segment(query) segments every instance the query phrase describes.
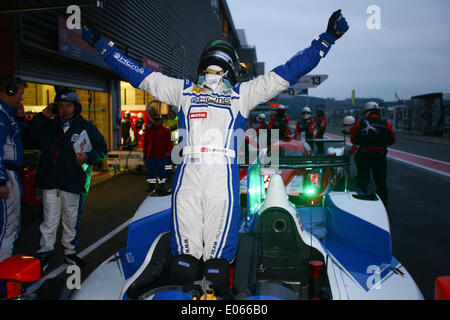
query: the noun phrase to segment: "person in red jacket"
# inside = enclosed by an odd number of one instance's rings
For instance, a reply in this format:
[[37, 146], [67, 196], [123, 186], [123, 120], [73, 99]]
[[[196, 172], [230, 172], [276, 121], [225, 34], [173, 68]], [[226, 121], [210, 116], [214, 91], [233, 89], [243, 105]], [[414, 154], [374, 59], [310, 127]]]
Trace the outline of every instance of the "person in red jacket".
[[302, 139], [301, 138], [301, 132], [305, 132], [305, 140], [309, 140], [314, 138], [314, 134], [316, 127], [316, 122], [314, 118], [312, 118], [311, 113], [311, 109], [308, 107], [304, 107], [302, 110], [302, 119], [298, 120], [296, 124], [296, 127], [294, 133], [294, 137], [298, 140]]
[[384, 203], [387, 205], [387, 195], [388, 193], [386, 180], [387, 172], [387, 162], [386, 158], [387, 152], [387, 146], [392, 145], [396, 139], [396, 135], [392, 128], [390, 123], [384, 120], [380, 119], [379, 112], [379, 105], [375, 102], [368, 102], [364, 108], [364, 119], [358, 121], [351, 130], [351, 142], [355, 145], [360, 145], [355, 156], [355, 160], [357, 168], [357, 186], [364, 194], [368, 194], [368, 186], [371, 179], [370, 172], [372, 171], [373, 178], [376, 186], [376, 192]]
[[288, 138], [290, 131], [289, 124], [290, 118], [285, 114], [286, 112], [286, 107], [283, 105], [279, 105], [276, 111], [276, 113], [271, 116], [268, 126], [268, 129], [278, 129], [279, 131], [279, 140], [284, 140], [282, 139]]
[[[356, 123], [356, 121], [354, 117], [349, 115], [349, 116], [344, 117], [343, 122], [343, 128], [342, 133], [343, 133], [346, 140], [347, 140], [347, 136], [351, 134], [351, 130]], [[345, 146], [344, 148], [344, 152], [350, 156], [354, 154], [357, 151], [358, 147], [357, 145], [351, 145], [351, 147]]]
[[[324, 136], [326, 128], [326, 118], [324, 110], [322, 108], [318, 107], [316, 111], [317, 118], [316, 119], [317, 129], [315, 137], [315, 139], [324, 139]], [[324, 152], [324, 143], [322, 142], [316, 142], [317, 149], [318, 147], [317, 153], [323, 154]]]
[[170, 130], [162, 125], [162, 119], [160, 115], [154, 115], [151, 121], [151, 125], [145, 130], [144, 139], [144, 146], [143, 150], [145, 162], [148, 169], [147, 181], [148, 187], [148, 191], [150, 192], [154, 191], [157, 183], [164, 186], [159, 188], [160, 194], [167, 193], [170, 182], [168, 181], [168, 175], [166, 171], [165, 166], [170, 163], [170, 157], [173, 146]]

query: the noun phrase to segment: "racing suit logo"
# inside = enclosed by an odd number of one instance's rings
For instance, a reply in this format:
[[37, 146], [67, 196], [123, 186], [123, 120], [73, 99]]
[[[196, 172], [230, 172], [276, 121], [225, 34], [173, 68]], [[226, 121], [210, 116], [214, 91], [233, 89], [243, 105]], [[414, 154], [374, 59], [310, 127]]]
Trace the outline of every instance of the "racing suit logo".
[[195, 113], [191, 113], [190, 115], [190, 119], [206, 119], [207, 117], [207, 112], [197, 112]]
[[79, 135], [77, 134], [73, 134], [71, 137], [71, 141], [72, 143], [76, 142], [79, 138]]
[[217, 105], [230, 106], [231, 104], [231, 98], [229, 97], [208, 96], [207, 96], [196, 96], [192, 98], [191, 103], [196, 104], [213, 104]]
[[130, 60], [129, 60], [124, 56], [117, 52], [112, 56], [117, 60], [117, 61], [123, 64], [129, 68], [141, 74], [144, 74], [144, 68], [139, 66], [135, 64]]

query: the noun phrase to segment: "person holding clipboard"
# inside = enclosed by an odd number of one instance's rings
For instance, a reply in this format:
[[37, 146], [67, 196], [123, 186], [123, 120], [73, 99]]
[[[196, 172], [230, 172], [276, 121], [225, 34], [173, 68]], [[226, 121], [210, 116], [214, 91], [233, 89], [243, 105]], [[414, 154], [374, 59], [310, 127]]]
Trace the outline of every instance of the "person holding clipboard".
[[34, 117], [25, 133], [26, 139], [40, 146], [41, 154], [38, 164], [35, 187], [42, 190], [42, 196], [44, 213], [42, 222], [40, 226], [40, 237], [38, 253], [38, 257], [41, 261], [41, 267], [44, 272], [53, 253], [60, 219], [63, 225], [62, 242], [66, 263], [83, 267], [84, 261], [76, 255], [82, 208], [89, 188], [93, 164], [104, 160], [108, 152], [105, 140], [93, 123], [84, 119], [81, 115], [82, 107], [75, 91], [64, 91], [57, 94], [55, 101]]

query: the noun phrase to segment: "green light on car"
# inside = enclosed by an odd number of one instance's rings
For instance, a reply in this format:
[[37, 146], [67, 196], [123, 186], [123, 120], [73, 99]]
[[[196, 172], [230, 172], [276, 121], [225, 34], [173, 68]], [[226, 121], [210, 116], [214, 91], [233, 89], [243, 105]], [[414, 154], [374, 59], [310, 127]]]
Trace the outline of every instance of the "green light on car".
[[254, 164], [248, 169], [247, 178], [247, 203], [248, 213], [251, 217], [258, 209], [261, 205], [263, 201], [265, 194], [264, 183], [263, 178], [260, 173], [260, 164]]
[[306, 188], [305, 190], [305, 194], [309, 195], [313, 195], [316, 194], [316, 189], [314, 188]]

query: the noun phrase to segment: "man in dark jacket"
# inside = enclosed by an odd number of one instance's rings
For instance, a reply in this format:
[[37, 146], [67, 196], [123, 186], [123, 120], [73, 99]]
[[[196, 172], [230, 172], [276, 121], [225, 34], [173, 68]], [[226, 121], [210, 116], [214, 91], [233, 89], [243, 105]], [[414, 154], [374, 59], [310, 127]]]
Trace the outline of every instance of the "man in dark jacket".
[[[321, 106], [320, 108], [318, 105], [316, 112], [317, 116], [316, 120], [317, 128], [315, 139], [324, 139], [324, 136], [326, 128], [326, 116], [324, 111]], [[316, 142], [317, 149], [318, 147], [317, 153], [322, 154], [324, 153], [324, 143], [322, 142]]]
[[294, 134], [295, 138], [299, 140], [301, 139], [301, 132], [305, 132], [305, 140], [313, 139], [314, 137], [314, 133], [316, 129], [316, 123], [315, 119], [311, 117], [311, 111], [309, 107], [304, 107], [302, 110], [302, 118], [299, 120], [297, 122]]
[[268, 129], [278, 129], [279, 131], [279, 140], [283, 140], [289, 136], [290, 131], [289, 124], [290, 118], [285, 114], [286, 112], [286, 107], [283, 105], [279, 105], [277, 108], [276, 113], [271, 116], [268, 126]]
[[[57, 95], [55, 103], [48, 106], [40, 113], [34, 117], [27, 129], [26, 134], [27, 138], [39, 144], [41, 149], [41, 154], [37, 169], [36, 182], [36, 188], [42, 190], [42, 196], [44, 211], [44, 216], [40, 228], [41, 235], [38, 255], [41, 260], [41, 266], [44, 271], [53, 252], [59, 222], [62, 214], [63, 233], [62, 238], [62, 244], [64, 248], [65, 262], [71, 264], [84, 265], [83, 261], [76, 255], [81, 209], [89, 187], [93, 163], [103, 161], [107, 153], [107, 147], [104, 139], [93, 123], [84, 119], [81, 115], [81, 106], [77, 94], [73, 91], [66, 91]], [[88, 141], [82, 151], [74, 147], [83, 131], [87, 131]]]
[[387, 163], [386, 159], [387, 151], [387, 146], [391, 145], [395, 142], [396, 137], [390, 123], [384, 120], [380, 119], [379, 112], [379, 107], [377, 103], [373, 102], [368, 102], [364, 108], [364, 119], [357, 122], [351, 130], [351, 142], [355, 145], [359, 146], [358, 150], [355, 156], [355, 160], [357, 167], [357, 186], [363, 193], [368, 194], [368, 185], [370, 181], [370, 175], [371, 169], [376, 187], [376, 192], [384, 203], [387, 204], [387, 185], [386, 181], [387, 169]]

